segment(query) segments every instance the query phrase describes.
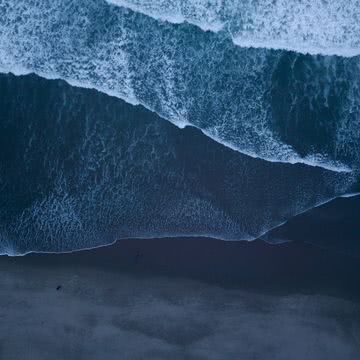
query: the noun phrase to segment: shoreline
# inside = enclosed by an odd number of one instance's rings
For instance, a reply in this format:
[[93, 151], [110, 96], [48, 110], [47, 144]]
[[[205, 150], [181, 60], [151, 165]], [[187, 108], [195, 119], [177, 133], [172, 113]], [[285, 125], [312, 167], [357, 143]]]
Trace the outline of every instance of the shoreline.
[[0, 358], [8, 360], [32, 359], [43, 360], [96, 360], [100, 358], [106, 360], [180, 359], [201, 360], [254, 359], [291, 360], [352, 360], [360, 356], [360, 290], [358, 286], [360, 271], [359, 259], [316, 248], [310, 245], [293, 243], [270, 245], [262, 241], [230, 243], [211, 239], [184, 239], [123, 240], [112, 246], [66, 254], [32, 254], [21, 257], [0, 257]]
[[360, 277], [360, 258], [340, 253], [308, 244], [297, 242], [288, 242], [274, 245], [261, 240], [255, 240], [250, 242], [240, 241], [225, 241], [208, 238], [189, 238], [134, 239], [120, 240], [114, 244], [96, 248], [66, 253], [32, 253], [19, 257], [0, 257], [0, 264], [17, 265], [41, 268], [46, 267], [66, 268], [71, 266], [148, 276], [181, 277], [218, 285], [227, 288], [239, 288], [277, 293], [302, 293], [307, 294], [323, 292], [325, 294], [360, 300], [360, 289], [357, 285], [357, 281]]

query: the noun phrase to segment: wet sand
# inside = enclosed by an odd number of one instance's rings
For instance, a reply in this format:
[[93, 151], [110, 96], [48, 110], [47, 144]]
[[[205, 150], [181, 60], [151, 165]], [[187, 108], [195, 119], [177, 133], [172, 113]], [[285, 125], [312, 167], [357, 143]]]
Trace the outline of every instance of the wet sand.
[[360, 358], [360, 290], [358, 285], [360, 262], [358, 258], [338, 254], [306, 245], [290, 243], [275, 246], [260, 242], [223, 242], [210, 239], [154, 239], [150, 240], [123, 240], [114, 246], [76, 253], [59, 255], [35, 254], [17, 258], [0, 257], [0, 358], [8, 360], [17, 359], [87, 359], [270, 359], [351, 360]]

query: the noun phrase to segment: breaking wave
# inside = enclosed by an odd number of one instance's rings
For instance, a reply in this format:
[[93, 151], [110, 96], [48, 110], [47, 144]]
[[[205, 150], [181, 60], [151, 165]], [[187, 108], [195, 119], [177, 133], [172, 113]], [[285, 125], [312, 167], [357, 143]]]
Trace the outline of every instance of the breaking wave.
[[110, 3], [131, 9], [159, 20], [177, 24], [185, 22], [198, 26], [203, 30], [217, 32], [222, 31], [227, 33], [238, 46], [247, 47], [290, 50], [306, 54], [336, 55], [343, 56], [355, 56], [360, 55], [360, 2], [356, 0], [341, 0], [335, 1], [313, 0], [260, 0], [156, 0], [106, 0]]
[[[118, 97], [132, 104], [141, 104], [180, 127], [191, 125], [222, 144], [248, 155], [270, 161], [307, 164], [339, 171], [349, 171], [358, 167], [360, 147], [360, 58], [329, 57], [305, 55], [285, 51], [236, 47], [225, 31], [205, 32], [189, 24], [174, 25], [122, 7], [110, 5], [103, 0], [70, 0], [66, 1], [2, 0], [0, 8], [0, 71], [23, 75], [32, 72], [47, 78], [61, 78], [73, 85], [93, 88]], [[234, 35], [234, 42], [248, 41], [250, 35], [258, 39], [258, 45], [267, 40], [268, 33], [274, 33], [272, 26], [277, 26], [278, 42], [290, 43], [286, 40], [293, 37], [293, 43], [302, 46], [321, 46], [325, 49], [340, 45], [350, 49], [358, 46], [359, 36], [352, 36], [358, 32], [359, 21], [348, 22], [349, 15], [357, 17], [355, 2], [341, 1], [335, 6], [322, 1], [296, 2], [297, 6], [284, 1], [270, 2], [241, 2], [232, 9], [231, 2], [180, 2], [156, 2], [129, 1], [117, 2], [164, 20], [171, 14], [205, 28], [215, 27], [219, 31], [223, 20], [228, 18], [226, 25]], [[325, 7], [333, 26], [327, 25], [318, 19]], [[297, 24], [295, 15], [304, 9], [306, 16], [301, 13]], [[319, 35], [314, 33], [313, 21], [317, 23]], [[279, 21], [278, 25], [271, 20], [274, 15]], [[304, 18], [311, 20], [309, 26], [305, 24]], [[244, 17], [250, 21], [242, 23]], [[245, 35], [240, 31], [242, 25]]]

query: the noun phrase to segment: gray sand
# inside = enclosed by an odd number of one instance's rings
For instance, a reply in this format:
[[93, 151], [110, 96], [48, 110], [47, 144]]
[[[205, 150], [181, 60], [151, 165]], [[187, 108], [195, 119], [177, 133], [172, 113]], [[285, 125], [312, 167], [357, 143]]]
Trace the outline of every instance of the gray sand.
[[10, 261], [0, 258], [0, 360], [51, 360], [164, 359], [211, 359], [333, 360], [360, 359], [360, 305], [354, 302], [324, 295], [281, 295], [254, 293], [239, 289], [225, 289], [218, 286], [186, 279], [154, 276], [143, 277], [84, 265], [42, 266], [31, 263], [24, 264], [22, 260]]

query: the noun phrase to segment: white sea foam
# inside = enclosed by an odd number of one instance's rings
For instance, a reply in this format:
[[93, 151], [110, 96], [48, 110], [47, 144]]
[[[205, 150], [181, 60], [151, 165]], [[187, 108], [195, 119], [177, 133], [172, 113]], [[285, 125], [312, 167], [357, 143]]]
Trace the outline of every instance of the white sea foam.
[[[0, 10], [0, 71], [21, 74], [33, 72], [47, 78], [61, 78], [76, 86], [92, 88], [123, 99], [132, 104], [141, 104], [180, 127], [188, 125], [195, 126], [217, 141], [245, 154], [271, 161], [308, 164], [338, 171], [349, 171], [359, 159], [360, 127], [359, 105], [360, 73], [359, 68], [360, 58], [315, 57], [307, 59], [298, 70], [295, 64], [302, 61], [301, 55], [294, 55], [287, 79], [290, 84], [284, 94], [290, 98], [289, 103], [282, 106], [283, 121], [289, 121], [296, 116], [301, 124], [302, 109], [293, 111], [294, 104], [308, 103], [307, 110], [315, 112], [316, 118], [311, 125], [310, 133], [320, 123], [326, 146], [320, 147], [313, 141], [307, 142], [307, 134], [303, 134], [305, 147], [300, 154], [294, 141], [278, 131], [278, 127], [287, 127], [280, 123], [274, 112], [284, 95], [273, 95], [274, 77], [279, 70], [279, 64], [287, 53], [262, 49], [246, 49], [235, 46], [220, 33], [203, 32], [189, 26], [174, 26], [118, 6], [112, 6], [100, 0], [69, 0], [66, 7], [58, 1], [12, 0], [2, 0]], [[167, 2], [159, 2], [157, 8], [150, 2], [146, 2], [149, 14], [164, 5], [163, 18], [172, 15], [179, 20], [197, 17], [207, 19], [201, 27], [208, 28], [205, 24], [215, 24], [213, 30], [220, 29], [222, 24], [217, 15], [228, 9], [225, 2], [216, 2], [210, 7], [186, 7], [187, 2], [182, 3], [181, 12], [177, 10], [177, 2], [170, 3], [176, 7], [167, 7]], [[332, 124], [320, 110], [329, 108], [330, 99], [339, 99], [335, 109], [336, 125]], [[338, 8], [340, 19], [346, 19], [348, 6]], [[143, 2], [127, 2], [139, 8]], [[264, 9], [256, 7], [257, 14], [266, 13]], [[349, 36], [343, 43], [353, 43]], [[282, 35], [284, 25], [278, 29]], [[358, 28], [355, 22], [353, 33]], [[329, 10], [334, 17], [335, 10]]]
[[355, 56], [360, 54], [360, 0], [339, 0], [335, 1], [323, 0], [206, 0], [106, 0], [110, 3], [128, 8], [159, 20], [174, 23], [188, 22], [206, 30], [217, 32], [223, 30], [229, 33], [235, 44], [245, 47], [292, 50], [303, 53], [346, 56]]

